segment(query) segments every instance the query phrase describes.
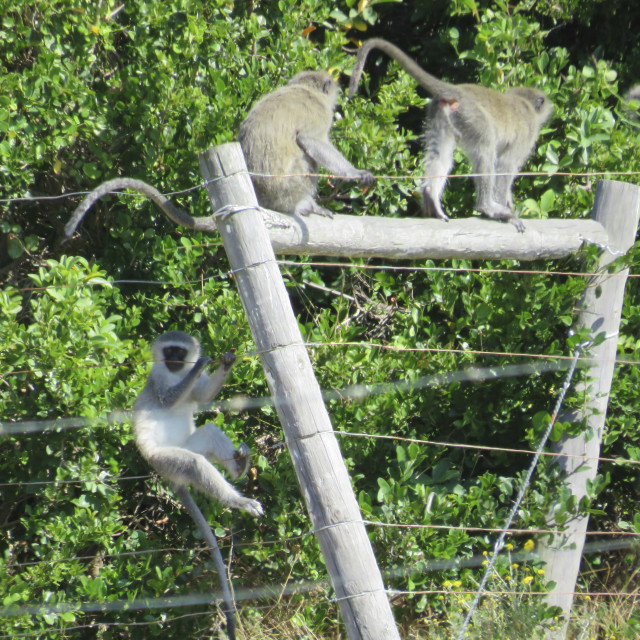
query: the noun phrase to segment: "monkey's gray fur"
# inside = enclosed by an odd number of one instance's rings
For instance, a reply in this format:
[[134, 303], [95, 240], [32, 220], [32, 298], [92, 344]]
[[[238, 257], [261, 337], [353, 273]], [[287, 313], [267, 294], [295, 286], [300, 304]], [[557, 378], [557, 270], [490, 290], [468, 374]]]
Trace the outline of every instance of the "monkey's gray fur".
[[156, 338], [152, 346], [154, 363], [146, 384], [134, 404], [134, 435], [141, 455], [170, 483], [194, 520], [208, 546], [218, 571], [224, 606], [229, 640], [235, 640], [235, 622], [233, 600], [227, 578], [226, 568], [214, 534], [188, 489], [190, 484], [229, 506], [244, 510], [255, 516], [263, 515], [263, 509], [258, 501], [244, 497], [231, 486], [211, 463], [210, 458], [223, 465], [234, 479], [245, 472], [249, 465], [249, 448], [243, 444], [236, 450], [227, 436], [212, 423], [196, 429], [193, 417], [200, 403], [209, 403], [222, 387], [235, 361], [234, 353], [227, 353], [222, 358], [222, 364], [212, 377], [203, 372], [212, 359], [200, 356], [200, 344], [195, 338], [181, 331], [170, 331]]
[[484, 174], [476, 178], [476, 208], [484, 215], [493, 219], [512, 222], [519, 231], [524, 231], [524, 225], [515, 215], [512, 196], [512, 184], [516, 174], [530, 154], [540, 129], [550, 116], [553, 107], [547, 96], [539, 90], [527, 87], [513, 88], [504, 93], [478, 85], [468, 84], [454, 85], [441, 80], [423, 70], [420, 66], [397, 47], [382, 39], [370, 39], [365, 42], [358, 52], [349, 87], [349, 98], [356, 92], [368, 53], [374, 48], [382, 50], [394, 59], [435, 98], [428, 107], [424, 141], [425, 152], [424, 171], [428, 177], [422, 185], [423, 205], [426, 214], [449, 220], [441, 208], [441, 196], [453, 163], [453, 153], [457, 142], [470, 159], [474, 173]]
[[329, 133], [332, 123], [338, 88], [329, 74], [323, 71], [306, 71], [296, 75], [284, 86], [268, 94], [253, 106], [239, 131], [238, 139], [242, 147], [249, 171], [253, 174], [262, 174], [287, 177], [263, 177], [251, 175], [259, 204], [263, 207], [281, 212], [299, 215], [319, 214], [332, 217], [333, 213], [317, 204], [315, 200], [318, 178], [303, 175], [317, 172], [320, 165], [334, 174], [361, 181], [368, 186], [375, 178], [369, 171], [356, 169], [329, 141]]
[[213, 460], [224, 466], [234, 479], [246, 471], [249, 463], [249, 448], [243, 444], [237, 451], [227, 436], [212, 423], [195, 428], [194, 416], [199, 404], [209, 403], [220, 390], [231, 371], [235, 358], [231, 352], [222, 356], [222, 364], [212, 377], [203, 372], [212, 359], [200, 356], [200, 344], [195, 338], [181, 331], [170, 331], [158, 337], [153, 344], [153, 365], [146, 384], [134, 405], [134, 433], [137, 445], [142, 455], [164, 478], [177, 487], [192, 485], [228, 506], [246, 511], [256, 517], [264, 513], [258, 501], [243, 496], [230, 485], [209, 460]]

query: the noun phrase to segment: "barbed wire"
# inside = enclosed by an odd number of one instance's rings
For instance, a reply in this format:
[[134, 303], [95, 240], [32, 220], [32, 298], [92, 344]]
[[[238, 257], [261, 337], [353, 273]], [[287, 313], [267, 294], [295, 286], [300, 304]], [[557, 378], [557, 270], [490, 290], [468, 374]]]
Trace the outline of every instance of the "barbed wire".
[[[338, 430], [333, 432], [339, 436], [361, 437], [365, 438], [391, 440], [433, 446], [437, 446], [449, 448], [459, 448], [473, 450], [489, 451], [530, 455], [536, 452], [533, 450], [491, 446], [487, 445], [473, 445], [462, 443], [457, 443], [424, 439], [412, 438], [379, 434], [372, 434], [352, 432]], [[620, 463], [626, 463], [634, 465], [640, 465], [640, 461], [575, 454], [548, 452], [543, 451], [540, 455], [545, 456], [561, 458], [575, 458], [585, 460], [596, 460], [601, 462]]]
[[[562, 536], [564, 531], [557, 529], [532, 528], [522, 529], [452, 525], [401, 523], [392, 523], [363, 519], [362, 523], [367, 527], [413, 530], [418, 529], [440, 531], [454, 530], [463, 532], [486, 533], [507, 533], [512, 536], [525, 536], [548, 535]], [[5, 569], [21, 569], [42, 565], [48, 566], [70, 562], [95, 560], [96, 557], [114, 559], [173, 552], [208, 554], [209, 548], [197, 546], [188, 548], [172, 547], [162, 547], [140, 550], [65, 557], [43, 560], [7, 563], [2, 565]], [[598, 541], [584, 545], [584, 553], [590, 553], [631, 548], [636, 544], [632, 541], [627, 543], [624, 539], [639, 539], [640, 534], [634, 531], [598, 531], [586, 530], [583, 535], [591, 537], [618, 538], [610, 542]], [[316, 536], [316, 532], [312, 529], [298, 534], [269, 540], [233, 541], [228, 545], [220, 544], [221, 549], [250, 548], [261, 548], [274, 545], [283, 545]], [[414, 572], [418, 565], [426, 570], [440, 570], [481, 565], [486, 562], [485, 556], [475, 556], [471, 558], [441, 560], [435, 559], [421, 561], [407, 571]], [[538, 555], [528, 552], [510, 553], [511, 558], [523, 560], [536, 560]], [[220, 542], [228, 541], [241, 535], [242, 531], [235, 531], [219, 538]]]
[[517, 514], [535, 470], [542, 451], [550, 436], [566, 395], [570, 387], [575, 370], [578, 363], [578, 356], [591, 342], [577, 346], [572, 363], [569, 368], [554, 407], [552, 415], [543, 435], [529, 467], [523, 480], [522, 485], [506, 519], [505, 530], [501, 532], [495, 542], [492, 554], [476, 592], [472, 603], [456, 636], [456, 640], [462, 640], [467, 629], [480, 602], [483, 592], [492, 573], [499, 554], [503, 547], [506, 534]]
[[[159, 619], [142, 622], [138, 621], [122, 622], [94, 620], [84, 625], [65, 626], [62, 630], [66, 632], [78, 630], [90, 630], [129, 627], [141, 627], [157, 625], [165, 626], [171, 623], [185, 618], [205, 616], [211, 616], [211, 610], [206, 610], [170, 617], [163, 614]], [[436, 595], [454, 597], [472, 595], [474, 591], [457, 589], [440, 589], [404, 591], [390, 589], [386, 591], [390, 596], [395, 597], [406, 595], [412, 596], [421, 595]], [[609, 597], [632, 598], [640, 598], [639, 592], [591, 591], [576, 591], [571, 594], [578, 598], [604, 598]], [[487, 591], [484, 595], [488, 597], [520, 596], [548, 596], [550, 592], [542, 591], [527, 591], [504, 590], [502, 591]], [[0, 639], [22, 637], [34, 637], [43, 635], [43, 630], [24, 632], [12, 632], [7, 635], [0, 635]], [[272, 610], [273, 604], [260, 606], [252, 605], [251, 610]], [[166, 608], [191, 605], [179, 605], [169, 602], [165, 606]], [[280, 594], [272, 596], [279, 599], [284, 595], [298, 595], [304, 591], [293, 594]], [[313, 585], [308, 591], [318, 590], [321, 585]], [[330, 602], [338, 602], [337, 598], [326, 598]], [[124, 606], [119, 612], [125, 613], [129, 610]], [[567, 596], [570, 592], [554, 592]]]
[[[2, 565], [5, 569], [25, 569], [29, 567], [48, 566], [78, 561], [92, 561], [98, 557], [102, 559], [115, 559], [172, 552], [208, 554], [208, 547], [183, 548], [175, 547], [161, 548], [67, 557], [44, 560], [9, 563]], [[563, 535], [564, 531], [538, 528], [524, 529], [511, 529], [457, 525], [409, 524], [379, 522], [365, 519], [361, 521], [367, 526], [382, 528], [413, 529], [429, 529], [443, 531], [455, 530], [464, 532], [485, 533], [501, 533], [506, 531], [510, 536]], [[487, 558], [483, 555], [469, 558], [435, 559], [422, 560], [401, 569], [387, 570], [384, 577], [397, 577], [421, 571], [445, 570], [468, 567], [477, 567], [487, 563]], [[638, 546], [636, 540], [640, 537], [639, 533], [624, 531], [587, 531], [583, 534], [592, 537], [596, 536], [616, 538], [610, 542], [601, 541], [584, 544], [584, 554], [633, 548]], [[293, 536], [284, 536], [271, 540], [267, 540], [239, 542], [235, 541], [228, 545], [221, 545], [221, 548], [261, 548], [274, 545], [282, 546], [292, 542], [315, 536], [315, 532], [310, 530]], [[538, 560], [536, 553], [524, 552], [512, 552], [508, 556], [514, 561]], [[240, 532], [236, 532], [220, 538], [221, 542], [238, 536]]]
[[19, 486], [26, 487], [30, 486], [57, 485], [84, 484], [90, 482], [99, 483], [108, 486], [107, 481], [114, 483], [145, 479], [152, 477], [150, 474], [131, 476], [108, 476], [105, 474], [98, 478], [88, 478], [76, 480], [52, 480], [40, 481], [18, 482], [6, 482], [0, 483], [0, 488], [5, 487]]
[[[455, 382], [477, 382], [489, 379], [493, 380], [505, 377], [516, 377], [542, 373], [564, 371], [567, 364], [559, 357], [560, 362], [537, 362], [525, 364], [505, 365], [489, 367], [469, 367], [453, 371], [420, 376], [408, 381], [398, 380], [391, 382], [349, 385], [340, 389], [323, 390], [321, 394], [324, 400], [341, 400], [349, 399], [362, 400], [369, 396], [400, 391], [412, 391], [424, 388], [441, 386]], [[76, 417], [58, 418], [7, 423], [0, 422], [0, 435], [12, 435], [50, 430], [81, 428], [96, 425], [113, 424], [131, 419], [131, 411], [117, 409], [112, 411], [106, 416], [96, 418]], [[213, 403], [207, 409], [228, 412], [238, 412], [270, 406], [275, 406], [276, 398], [272, 395], [253, 398], [241, 394], [226, 400]], [[279, 399], [286, 403], [287, 398]]]
[[[515, 535], [532, 535], [551, 534], [556, 536], [560, 536], [565, 532], [560, 529], [547, 529], [539, 528], [517, 529], [501, 527], [479, 527], [463, 525], [437, 524], [424, 524], [390, 523], [367, 520], [363, 520], [364, 524], [370, 526], [386, 528], [413, 529], [453, 530], [466, 531], [470, 531], [482, 533], [496, 533], [500, 534], [507, 533]], [[586, 531], [584, 535], [620, 536], [625, 537], [635, 537], [640, 538], [640, 533], [633, 531]]]
[[[57, 614], [71, 611], [89, 613], [120, 612], [141, 610], [164, 609], [210, 604], [220, 600], [220, 593], [208, 591], [204, 593], [199, 592], [183, 595], [142, 598], [134, 600], [101, 601], [51, 604], [47, 603], [27, 605], [23, 604], [0, 607], [0, 617], [10, 618], [25, 615], [38, 615]], [[279, 598], [317, 591], [328, 591], [330, 584], [327, 578], [310, 580], [299, 580], [282, 584], [275, 583], [254, 587], [235, 588], [234, 593], [236, 601], [251, 602], [268, 598]], [[384, 579], [398, 578], [428, 570], [438, 571], [459, 569], [480, 566], [488, 561], [484, 555], [477, 555], [470, 558], [443, 559], [439, 558], [426, 559], [401, 568], [396, 567], [382, 571]], [[405, 595], [443, 595], [451, 597], [472, 594], [476, 591], [454, 587], [438, 589], [405, 591], [389, 588], [385, 590], [390, 596]], [[637, 546], [630, 543], [615, 541], [610, 543], [588, 543], [584, 546], [583, 555], [599, 552], [604, 550], [625, 549]], [[611, 591], [573, 591], [574, 596], [591, 597], [640, 597], [639, 592]], [[492, 590], [483, 592], [488, 597], [529, 595], [544, 596], [548, 595], [547, 591], [515, 590]], [[529, 552], [509, 552], [508, 557], [510, 562], [537, 561], [537, 555]], [[338, 602], [338, 598], [327, 597], [328, 602]], [[201, 614], [210, 616], [210, 610]], [[252, 604], [252, 609], [262, 608]], [[0, 637], [16, 637], [12, 635]]]
[[[71, 631], [88, 630], [106, 630], [110, 628], [129, 627], [145, 627], [156, 625], [160, 625], [164, 626], [182, 619], [204, 616], [211, 617], [211, 612], [209, 609], [203, 611], [184, 614], [170, 617], [163, 615], [160, 619], [141, 622], [139, 621], [120, 622], [108, 621], [95, 621], [82, 625], [65, 626], [63, 630], [66, 634]], [[21, 638], [43, 636], [43, 630], [38, 631], [20, 632], [13, 632], [8, 635], [0, 635], [0, 639], [11, 638]]]
[[522, 269], [498, 268], [452, 267], [389, 265], [378, 265], [336, 262], [312, 261], [299, 262], [299, 261], [279, 259], [278, 264], [289, 266], [340, 268], [346, 268], [360, 270], [434, 272], [493, 274], [534, 275], [593, 278], [602, 277], [626, 277], [633, 278], [640, 277], [640, 274], [625, 274], [624, 269], [614, 272], [608, 272], [609, 265], [603, 266], [600, 270], [586, 272], [557, 271]]
[[[25, 202], [44, 200], [45, 201], [53, 201], [68, 198], [89, 195], [93, 190], [87, 191], [80, 191], [61, 194], [50, 196], [26, 196], [14, 198], [0, 198], [0, 203]], [[221, 177], [218, 177], [203, 181], [194, 186], [179, 190], [162, 193], [163, 197], [177, 196], [204, 189], [209, 185], [224, 179]], [[108, 193], [111, 195], [122, 195], [144, 199], [148, 199], [147, 195], [140, 193], [116, 190]]]
[[[488, 177], [511, 176], [511, 173], [490, 172], [488, 173], [474, 173], [431, 175], [421, 175], [405, 174], [393, 175], [381, 174], [373, 176], [377, 180], [424, 180], [437, 178], [450, 180]], [[635, 176], [640, 175], [639, 171], [614, 171], [580, 172], [540, 171], [533, 171], [529, 172], [518, 172], [517, 177], [569, 177], [592, 178], [604, 176]], [[332, 180], [352, 180], [352, 176], [327, 173], [291, 173], [279, 174], [251, 172], [247, 170], [242, 172], [254, 177], [269, 179], [294, 178], [304, 177], [311, 178], [322, 178]], [[79, 191], [49, 196], [26, 196], [11, 198], [0, 198], [0, 203], [6, 203], [40, 201], [51, 201], [87, 195], [93, 191]], [[191, 187], [161, 194], [166, 197], [181, 195], [205, 188], [210, 184], [222, 178], [214, 178]], [[141, 198], [147, 198], [144, 194], [115, 190], [111, 194], [130, 196]]]
[[[343, 436], [385, 440], [448, 448], [456, 448], [475, 451], [487, 451], [528, 455], [532, 455], [536, 451], [528, 449], [501, 447], [424, 439], [404, 437], [395, 435], [373, 434], [336, 430], [332, 432], [337, 436]], [[154, 476], [149, 474], [132, 476], [109, 476], [105, 474], [98, 478], [89, 478], [74, 480], [57, 480], [2, 482], [0, 487], [19, 487], [76, 484], [85, 484], [89, 482], [98, 482], [108, 486], [108, 483], [114, 483], [148, 479]], [[543, 451], [540, 455], [555, 458], [588, 460], [623, 465], [640, 465], [640, 461], [622, 458], [615, 458]], [[287, 447], [283, 440], [270, 448], [276, 448]]]
[[[289, 260], [276, 260], [278, 264], [288, 266], [332, 268], [347, 268], [357, 270], [427, 272], [440, 272], [490, 274], [536, 275], [550, 276], [598, 278], [614, 278], [618, 277], [635, 278], [640, 278], [640, 274], [624, 273], [624, 269], [614, 272], [608, 272], [604, 266], [600, 271], [586, 272], [581, 272], [499, 268], [447, 267], [431, 267], [392, 265], [374, 265], [351, 263], [313, 261], [301, 262]], [[201, 284], [210, 280], [229, 280], [234, 276], [230, 271], [222, 274], [204, 276], [198, 279], [169, 281], [134, 279], [124, 279], [108, 281], [108, 285], [131, 284], [165, 286], [173, 286], [177, 287], [195, 284]], [[62, 284], [28, 287], [10, 288], [17, 293], [33, 292], [71, 288], [85, 288], [101, 286], [108, 286], [103, 282], [96, 282], [88, 281]], [[214, 243], [202, 243], [188, 247], [178, 247], [188, 251], [194, 247], [221, 246], [219, 242]], [[304, 284], [317, 287], [316, 283], [304, 282]], [[325, 287], [326, 291], [343, 294]]]
[[[570, 592], [553, 590], [553, 595], [570, 595], [588, 597], [630, 597], [640, 599], [640, 595], [637, 591], [631, 592], [608, 592], [576, 591]], [[399, 591], [388, 591], [392, 595], [430, 595], [439, 594], [462, 595], [472, 595], [476, 592], [473, 590], [458, 590], [454, 591], [447, 589], [435, 589], [433, 590]], [[486, 590], [482, 596], [496, 597], [509, 596], [550, 596], [550, 591], [522, 591], [506, 590], [492, 591]]]
[[[340, 389], [322, 390], [322, 396], [325, 401], [354, 399], [361, 401], [371, 396], [402, 391], [414, 391], [429, 387], [443, 386], [455, 382], [474, 382], [563, 371], [567, 368], [565, 360], [568, 356], [545, 356], [561, 362], [544, 362], [486, 367], [469, 367], [449, 372], [421, 376], [409, 381], [397, 380], [392, 382], [349, 385]], [[131, 411], [117, 409], [102, 417], [93, 418], [77, 417], [58, 418], [0, 423], [0, 435], [13, 435], [81, 428], [119, 424], [131, 418]], [[525, 454], [533, 454], [532, 450], [411, 438], [394, 435], [361, 433], [336, 430], [335, 434], [339, 436], [375, 438], [415, 443], [422, 445]], [[239, 412], [276, 405], [272, 395], [253, 398], [242, 395], [237, 395], [229, 399], [214, 403], [206, 411]], [[597, 457], [601, 461], [616, 464], [639, 465], [640, 461], [618, 458]], [[550, 452], [542, 452], [542, 455], [555, 457], [592, 459], [581, 455]], [[0, 483], [0, 486], [10, 486], [64, 482], [84, 482], [51, 480], [31, 483]], [[586, 357], [579, 366], [588, 366], [592, 360]], [[519, 354], [525, 357], [539, 357], [539, 354]], [[505, 355], [501, 353], [486, 352], [490, 355]], [[341, 346], [345, 343], [334, 343]]]
[[[560, 354], [553, 354], [501, 351], [493, 351], [463, 348], [429, 347], [409, 347], [369, 342], [341, 341], [343, 342], [307, 342], [303, 345], [309, 349], [315, 348], [340, 347], [374, 348], [382, 350], [400, 353], [445, 353], [449, 354], [500, 357], [531, 358], [531, 359], [567, 361], [571, 360], [571, 356]], [[47, 367], [49, 368], [24, 369], [0, 371], [0, 377], [19, 375], [34, 375], [59, 371], [64, 371], [65, 367]], [[121, 363], [99, 364], [101, 363], [89, 364], [83, 363], [83, 368], [97, 368], [112, 369], [118, 367], [136, 367], [142, 364], [152, 364], [152, 359], [141, 359], [133, 361], [126, 361]], [[607, 363], [611, 362], [621, 365], [640, 365], [640, 360], [632, 360], [628, 358], [606, 358], [597, 361]], [[254, 350], [248, 350], [237, 354], [237, 358], [248, 359], [255, 358], [259, 354]], [[593, 363], [593, 358], [588, 356], [580, 356], [579, 363]], [[617, 336], [611, 335], [604, 339], [610, 339]]]

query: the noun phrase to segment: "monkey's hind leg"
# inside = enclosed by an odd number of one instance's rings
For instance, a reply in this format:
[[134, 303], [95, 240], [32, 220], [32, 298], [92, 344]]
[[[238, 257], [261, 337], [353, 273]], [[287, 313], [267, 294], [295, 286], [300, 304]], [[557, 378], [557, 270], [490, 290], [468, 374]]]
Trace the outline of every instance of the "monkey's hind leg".
[[478, 174], [475, 179], [476, 187], [476, 209], [482, 213], [485, 217], [502, 222], [511, 222], [516, 228], [518, 232], [523, 232], [525, 228], [523, 223], [515, 216], [513, 208], [509, 203], [509, 196], [503, 192], [505, 188], [511, 184], [513, 178], [504, 175], [505, 180], [500, 180], [496, 173], [507, 173], [499, 168], [502, 166], [499, 161], [491, 155], [487, 154], [486, 149], [491, 149], [495, 144], [495, 140], [488, 139], [475, 147], [468, 147], [467, 151], [472, 163], [474, 173]]
[[197, 429], [185, 442], [184, 447], [220, 464], [225, 467], [233, 479], [240, 477], [249, 469], [251, 451], [245, 443], [241, 443], [237, 450], [230, 439], [215, 424], [209, 423]]
[[189, 466], [186, 475], [190, 482], [201, 490], [210, 495], [225, 505], [248, 512], [251, 516], [258, 517], [263, 515], [264, 511], [259, 501], [244, 496], [228, 483], [217, 469], [203, 456], [194, 453], [194, 460]]
[[192, 486], [214, 498], [223, 504], [233, 508], [243, 510], [256, 518], [264, 514], [261, 504], [256, 500], [245, 497], [226, 481], [220, 472], [204, 455], [196, 453], [185, 447], [158, 447], [147, 459], [158, 472], [175, 486]]
[[455, 130], [451, 125], [449, 118], [438, 105], [438, 101], [434, 100], [429, 109], [431, 115], [424, 133], [424, 146], [425, 150], [424, 167], [425, 180], [421, 186], [423, 213], [428, 216], [437, 217], [445, 221], [450, 220], [441, 208], [441, 199], [449, 173], [453, 165], [453, 156], [455, 148]]
[[497, 173], [494, 186], [494, 193], [493, 200], [499, 204], [506, 206], [511, 212], [511, 217], [507, 220], [516, 226], [517, 231], [521, 233], [525, 231], [525, 224], [516, 216], [512, 193], [512, 188], [513, 182], [519, 169], [519, 157], [511, 157], [506, 153], [498, 158], [496, 170]]

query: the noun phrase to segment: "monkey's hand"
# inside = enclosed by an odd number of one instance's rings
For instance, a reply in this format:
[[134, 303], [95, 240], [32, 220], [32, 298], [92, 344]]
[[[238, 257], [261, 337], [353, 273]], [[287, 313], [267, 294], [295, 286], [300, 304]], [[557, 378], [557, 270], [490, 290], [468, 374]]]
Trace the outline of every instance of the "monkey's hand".
[[197, 371], [202, 371], [208, 364], [212, 362], [212, 358], [211, 358], [207, 356], [201, 356], [196, 362], [193, 368], [199, 370]]
[[366, 186], [370, 185], [375, 181], [375, 176], [370, 172], [366, 170], [359, 170], [357, 179], [361, 182]]
[[238, 508], [245, 511], [251, 515], [255, 517], [259, 517], [263, 515], [264, 511], [262, 506], [259, 501], [252, 499], [243, 497], [238, 506]]
[[224, 354], [221, 358], [221, 363], [225, 369], [230, 369], [234, 364], [236, 360], [236, 355], [231, 351]]

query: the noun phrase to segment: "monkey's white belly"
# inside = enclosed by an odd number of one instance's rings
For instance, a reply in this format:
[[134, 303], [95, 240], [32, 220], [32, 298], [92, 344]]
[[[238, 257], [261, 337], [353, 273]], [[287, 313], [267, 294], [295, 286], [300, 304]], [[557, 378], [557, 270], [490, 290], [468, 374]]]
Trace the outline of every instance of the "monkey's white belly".
[[182, 446], [186, 440], [195, 430], [193, 419], [194, 405], [187, 403], [175, 409], [163, 410], [139, 411], [134, 424], [134, 430], [138, 446], [149, 451], [149, 448], [169, 446]]

